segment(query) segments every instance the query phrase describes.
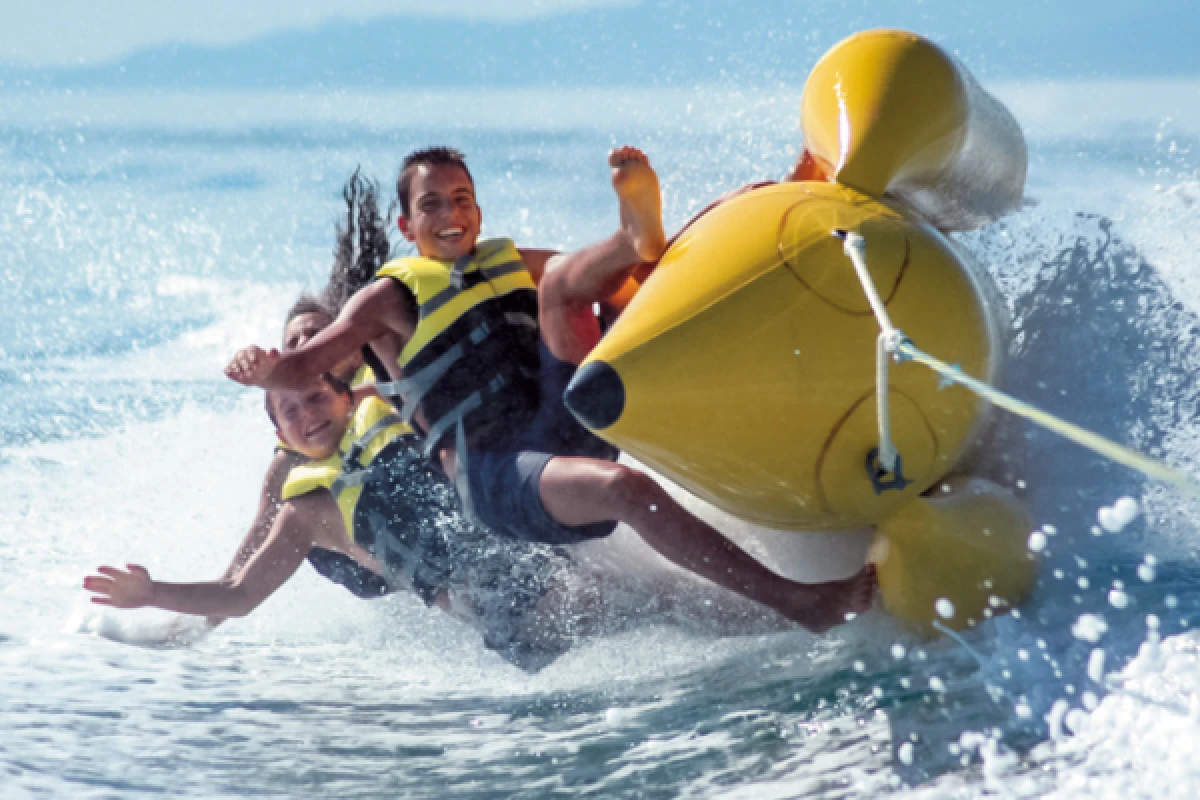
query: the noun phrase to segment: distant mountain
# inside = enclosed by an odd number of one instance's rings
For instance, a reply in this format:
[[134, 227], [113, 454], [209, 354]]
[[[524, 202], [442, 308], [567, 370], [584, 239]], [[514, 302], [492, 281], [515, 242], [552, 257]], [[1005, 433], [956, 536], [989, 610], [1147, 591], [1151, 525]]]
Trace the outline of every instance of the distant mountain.
[[532, 20], [504, 22], [409, 16], [386, 17], [367, 22], [332, 22], [317, 28], [277, 33], [225, 48], [176, 45], [150, 48], [106, 65], [54, 70], [0, 69], [2, 84], [86, 88], [326, 88], [467, 87], [736, 84], [765, 86], [799, 82], [820, 54], [840, 38], [863, 27], [898, 26], [925, 33], [961, 55], [985, 79], [1107, 78], [1200, 75], [1200, 48], [1193, 47], [1194, 32], [1200, 29], [1200, 4], [1192, 0], [1159, 0], [1145, 4], [1117, 3], [1086, 10], [1084, 3], [1064, 0], [989, 4], [944, 0], [651, 0], [636, 6], [566, 12]]

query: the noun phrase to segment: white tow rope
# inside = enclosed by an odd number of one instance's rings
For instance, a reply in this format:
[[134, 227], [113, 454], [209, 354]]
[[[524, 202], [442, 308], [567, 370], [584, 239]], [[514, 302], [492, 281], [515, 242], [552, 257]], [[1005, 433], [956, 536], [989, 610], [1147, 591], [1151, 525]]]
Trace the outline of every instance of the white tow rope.
[[891, 358], [899, 362], [911, 360], [924, 365], [944, 378], [948, 383], [961, 385], [999, 407], [1033, 422], [1103, 456], [1155, 479], [1176, 487], [1195, 497], [1200, 497], [1200, 488], [1189, 475], [1162, 462], [1144, 455], [1002, 392], [987, 384], [964, 373], [960, 367], [948, 364], [917, 348], [909, 338], [893, 325], [867, 267], [865, 238], [856, 232], [835, 230], [834, 235], [844, 240], [844, 251], [852, 263], [881, 331], [877, 340], [876, 396], [880, 437], [879, 458], [881, 466], [891, 472], [898, 454], [891, 440], [888, 406], [888, 363]]
[[844, 240], [844, 250], [854, 267], [881, 332], [877, 338], [876, 353], [876, 399], [879, 434], [879, 463], [888, 472], [894, 473], [898, 453], [891, 438], [889, 404], [889, 361], [898, 350], [899, 343], [907, 338], [892, 324], [885, 305], [871, 277], [866, 264], [866, 240], [858, 233], [838, 230], [834, 233]]

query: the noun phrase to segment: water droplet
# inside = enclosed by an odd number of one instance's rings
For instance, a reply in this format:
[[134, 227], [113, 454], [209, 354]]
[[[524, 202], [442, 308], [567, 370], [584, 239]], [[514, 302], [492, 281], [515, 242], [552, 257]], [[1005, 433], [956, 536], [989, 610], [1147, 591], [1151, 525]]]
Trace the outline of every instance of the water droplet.
[[1103, 649], [1098, 648], [1091, 651], [1089, 658], [1087, 670], [1088, 675], [1091, 680], [1096, 683], [1102, 683], [1104, 678], [1104, 671], [1106, 654]]
[[1097, 614], [1087, 613], [1080, 615], [1072, 627], [1072, 633], [1076, 638], [1096, 643], [1107, 631], [1107, 622], [1103, 617]]
[[1111, 533], [1121, 532], [1139, 513], [1138, 503], [1131, 497], [1125, 496], [1120, 498], [1110, 507], [1102, 507], [1097, 514], [1098, 521], [1103, 529]]
[[935, 608], [940, 617], [945, 619], [949, 619], [953, 617], [955, 613], [955, 606], [948, 598], [939, 598], [935, 604]]

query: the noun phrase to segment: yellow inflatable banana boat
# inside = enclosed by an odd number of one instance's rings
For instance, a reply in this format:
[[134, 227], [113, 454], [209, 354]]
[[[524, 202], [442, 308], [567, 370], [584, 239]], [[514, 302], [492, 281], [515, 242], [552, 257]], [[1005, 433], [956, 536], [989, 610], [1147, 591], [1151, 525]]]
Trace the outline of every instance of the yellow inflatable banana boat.
[[887, 609], [927, 631], [937, 622], [960, 629], [1021, 601], [1032, 585], [1037, 564], [1025, 546], [1031, 523], [1020, 503], [1004, 489], [983, 479], [950, 475], [987, 424], [988, 407], [963, 386], [943, 386], [935, 374], [915, 362], [891, 365], [886, 383], [888, 423], [899, 458], [889, 468], [880, 461], [876, 341], [881, 328], [838, 233], [855, 232], [864, 239], [867, 271], [894, 325], [924, 350], [986, 382], [998, 380], [1004, 347], [1005, 315], [984, 272], [970, 266], [940, 231], [977, 225], [1019, 204], [1025, 175], [1025, 150], [1019, 129], [1002, 106], [978, 87], [960, 65], [928, 40], [900, 30], [859, 33], [837, 46], [816, 65], [803, 93], [801, 122], [809, 159], [828, 180], [781, 183], [742, 194], [699, 218], [677, 238], [614, 326], [581, 367], [565, 398], [582, 423], [638, 460], [727, 512], [755, 524], [794, 531], [876, 528], [880, 583]]

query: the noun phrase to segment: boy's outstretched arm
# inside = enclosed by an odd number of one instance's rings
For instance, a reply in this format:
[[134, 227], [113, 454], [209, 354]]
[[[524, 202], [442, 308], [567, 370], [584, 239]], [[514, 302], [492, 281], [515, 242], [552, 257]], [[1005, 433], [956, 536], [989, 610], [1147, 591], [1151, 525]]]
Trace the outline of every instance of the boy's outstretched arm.
[[303, 388], [315, 378], [331, 370], [343, 360], [374, 340], [393, 334], [407, 340], [415, 327], [416, 317], [409, 298], [399, 284], [391, 280], [379, 280], [354, 295], [333, 323], [303, 345], [286, 353], [250, 346], [238, 352], [225, 369], [226, 376], [241, 384], [266, 388]]
[[83, 587], [95, 594], [91, 602], [121, 608], [156, 607], [181, 613], [223, 618], [243, 616], [251, 612], [295, 573], [314, 544], [335, 542], [329, 532], [344, 530], [339, 513], [329, 493], [317, 492], [290, 500], [280, 511], [265, 542], [234, 578], [194, 583], [171, 583], [152, 580], [145, 568], [130, 564], [126, 570], [105, 566], [84, 580]]
[[[271, 531], [283, 503], [282, 488], [291, 468], [307, 461], [303, 456], [290, 450], [280, 448], [275, 451], [264, 477], [256, 516], [228, 566], [222, 576], [222, 580], [232, 580], [264, 543]], [[224, 617], [214, 616], [207, 619], [208, 626], [215, 627], [224, 621]]]

